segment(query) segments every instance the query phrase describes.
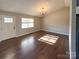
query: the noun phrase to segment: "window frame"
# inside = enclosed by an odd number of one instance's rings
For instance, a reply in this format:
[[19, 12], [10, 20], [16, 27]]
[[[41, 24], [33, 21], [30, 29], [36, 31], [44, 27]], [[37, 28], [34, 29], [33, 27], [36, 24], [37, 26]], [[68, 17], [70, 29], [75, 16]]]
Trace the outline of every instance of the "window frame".
[[[22, 17], [21, 20], [21, 28], [24, 29], [33, 28], [34, 27], [34, 18], [31, 18]], [[27, 20], [29, 19], [30, 21], [32, 19], [33, 21], [31, 22], [26, 21], [28, 22], [22, 22], [22, 20], [23, 18]], [[22, 27], [23, 23], [24, 23], [28, 26], [24, 28]], [[33, 26], [31, 27], [30, 28], [29, 23], [32, 23]], [[27, 23], [28, 23], [28, 24], [27, 25]]]
[[[14, 17], [8, 16], [3, 16], [3, 22], [7, 24], [9, 23], [13, 23], [14, 21]], [[5, 17], [6, 19], [7, 21], [5, 21]], [[8, 20], [9, 18], [11, 21]], [[12, 19], [13, 20], [11, 20], [11, 19]]]

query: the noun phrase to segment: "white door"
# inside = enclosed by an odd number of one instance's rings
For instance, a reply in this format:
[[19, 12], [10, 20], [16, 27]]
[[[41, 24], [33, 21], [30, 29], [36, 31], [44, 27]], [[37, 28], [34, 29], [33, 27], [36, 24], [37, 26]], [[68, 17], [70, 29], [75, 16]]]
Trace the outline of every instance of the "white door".
[[10, 38], [15, 37], [15, 21], [14, 17], [10, 16], [2, 16], [2, 29], [3, 37], [2, 35], [3, 39], [7, 39]]

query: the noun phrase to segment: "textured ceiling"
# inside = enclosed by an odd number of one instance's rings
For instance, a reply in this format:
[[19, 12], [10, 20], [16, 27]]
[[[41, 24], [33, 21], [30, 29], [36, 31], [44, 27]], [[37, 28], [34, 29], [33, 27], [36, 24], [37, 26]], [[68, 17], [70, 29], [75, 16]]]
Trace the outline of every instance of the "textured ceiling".
[[40, 11], [42, 7], [44, 7], [46, 12], [48, 13], [52, 11], [54, 11], [69, 5], [69, 0], [0, 0], [0, 10], [12, 12], [19, 13], [26, 14], [34, 16], [40, 16]]

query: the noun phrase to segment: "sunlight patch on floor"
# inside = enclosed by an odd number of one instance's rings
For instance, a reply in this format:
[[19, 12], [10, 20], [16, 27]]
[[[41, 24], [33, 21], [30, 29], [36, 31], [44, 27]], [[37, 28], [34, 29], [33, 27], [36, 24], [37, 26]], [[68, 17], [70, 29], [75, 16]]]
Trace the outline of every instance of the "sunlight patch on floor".
[[57, 36], [52, 35], [48, 34], [45, 35], [38, 40], [46, 43], [47, 43], [51, 45], [54, 45], [57, 41], [59, 37]]

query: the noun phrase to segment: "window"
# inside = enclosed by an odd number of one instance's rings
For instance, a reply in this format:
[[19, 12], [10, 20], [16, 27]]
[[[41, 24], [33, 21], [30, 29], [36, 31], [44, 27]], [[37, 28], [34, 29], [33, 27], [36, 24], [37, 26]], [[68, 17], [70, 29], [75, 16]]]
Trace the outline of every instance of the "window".
[[22, 19], [21, 23], [22, 21], [21, 27], [23, 28], [27, 28], [34, 27], [34, 19], [32, 18], [22, 18], [21, 21]]
[[4, 23], [12, 23], [13, 22], [13, 18], [9, 17], [4, 17]]

